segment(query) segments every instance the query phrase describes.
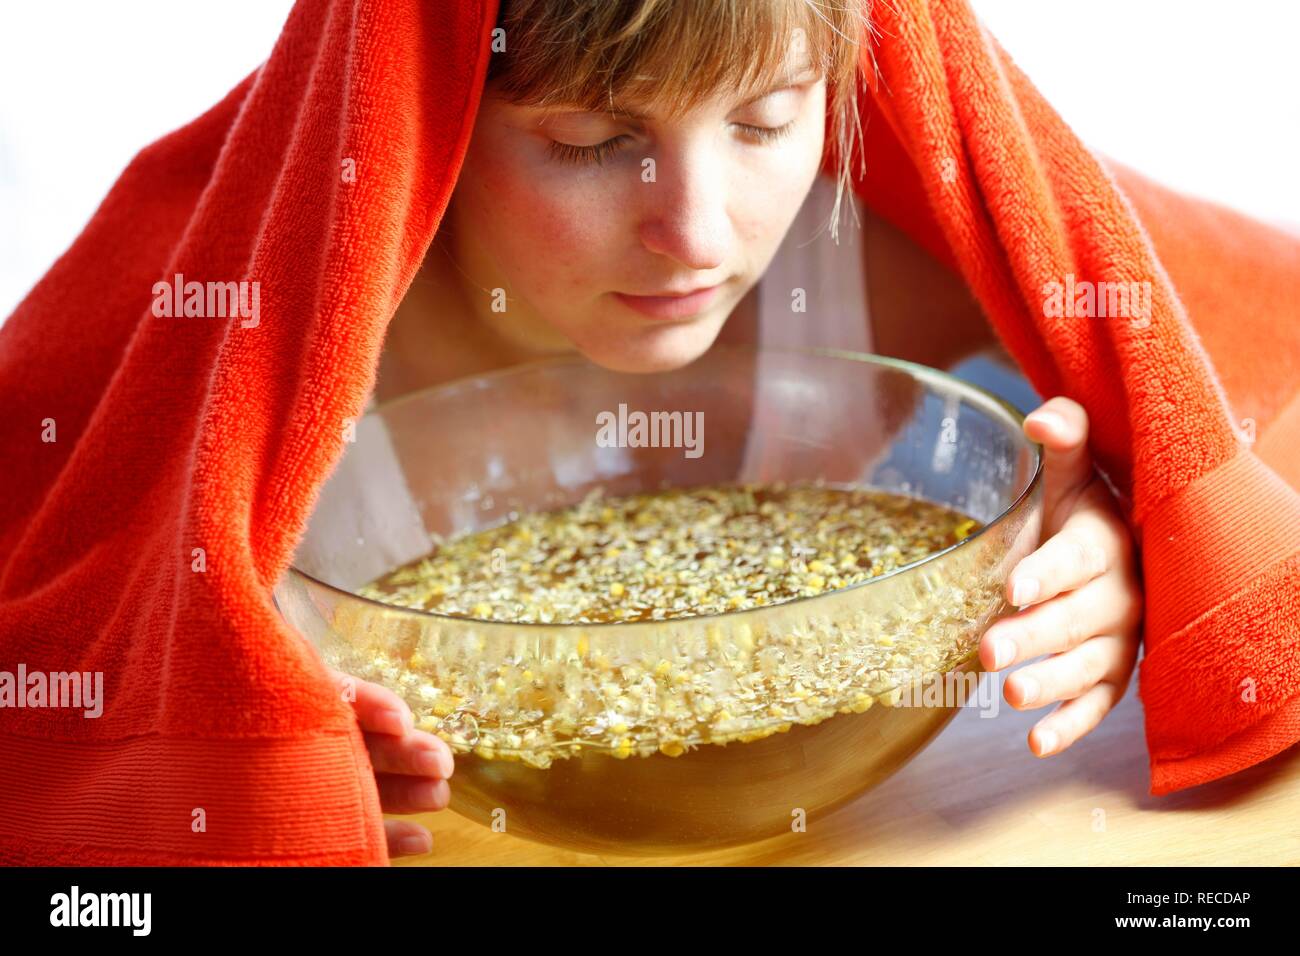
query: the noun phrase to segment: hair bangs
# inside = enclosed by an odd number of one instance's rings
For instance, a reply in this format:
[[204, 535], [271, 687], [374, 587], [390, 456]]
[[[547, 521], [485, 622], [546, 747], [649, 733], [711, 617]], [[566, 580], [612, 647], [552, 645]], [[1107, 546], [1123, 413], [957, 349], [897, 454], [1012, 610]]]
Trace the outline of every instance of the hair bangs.
[[845, 13], [853, 4], [835, 6], [810, 0], [559, 0], [505, 0], [499, 25], [504, 29], [506, 50], [494, 56], [489, 77], [498, 93], [514, 103], [539, 106], [570, 105], [593, 110], [636, 107], [671, 114], [691, 109], [717, 93], [754, 94], [810, 67], [832, 82], [843, 79], [846, 57], [850, 71], [855, 64], [857, 39]]

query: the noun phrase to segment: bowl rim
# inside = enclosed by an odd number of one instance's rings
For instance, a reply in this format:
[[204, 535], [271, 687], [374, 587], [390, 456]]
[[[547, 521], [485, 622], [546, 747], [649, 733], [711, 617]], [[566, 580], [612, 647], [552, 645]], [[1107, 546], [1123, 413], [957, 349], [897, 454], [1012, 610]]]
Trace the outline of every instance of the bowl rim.
[[[977, 540], [1025, 502], [1041, 484], [1044, 465], [1043, 445], [1024, 436], [1022, 427], [1021, 435], [1035, 455], [1034, 471], [1022, 490], [998, 515], [974, 533], [949, 546], [887, 572], [847, 586], [757, 607], [655, 620], [592, 622], [516, 622], [444, 613], [386, 603], [328, 583], [298, 567], [292, 559], [284, 574], [297, 576], [328, 591], [390, 613], [414, 615], [461, 626], [484, 626], [561, 631], [572, 629], [593, 630], [619, 628], [626, 634], [635, 628], [661, 628], [665, 625], [687, 625], [725, 618], [738, 621], [747, 616], [843, 594], [911, 572]], [[892, 368], [929, 383], [963, 391], [1008, 415], [1015, 424], [1023, 426], [1025, 415], [1016, 406], [985, 388], [938, 369], [903, 359], [835, 347], [767, 345], [744, 343], [714, 345], [695, 362], [717, 352], [780, 353], [832, 357]], [[533, 360], [428, 386], [374, 405], [362, 418], [379, 415], [405, 403], [427, 398], [438, 392], [453, 393], [482, 388], [497, 378], [522, 374], [547, 367], [577, 364], [604, 369], [579, 354], [570, 353]]]

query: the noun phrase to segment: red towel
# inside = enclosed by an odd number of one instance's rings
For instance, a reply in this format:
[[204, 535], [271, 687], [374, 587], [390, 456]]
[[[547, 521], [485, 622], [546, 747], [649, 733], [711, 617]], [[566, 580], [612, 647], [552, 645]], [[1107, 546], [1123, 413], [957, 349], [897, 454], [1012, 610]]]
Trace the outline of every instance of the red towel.
[[[371, 769], [357, 724], [312, 650], [279, 619], [269, 597], [373, 384], [385, 328], [432, 238], [461, 166], [488, 61], [495, 0], [299, 0], [268, 62], [202, 118], [144, 150], [125, 171], [86, 229], [0, 330], [0, 445], [7, 453], [0, 506], [0, 671], [103, 672], [103, 716], [56, 708], [0, 708], [0, 863], [386, 863], [386, 849]], [[1141, 681], [1155, 794], [1192, 785], [1253, 765], [1299, 738], [1300, 532], [1300, 324], [1292, 291], [1300, 280], [1300, 241], [1225, 210], [1177, 196], [1088, 152], [978, 24], [963, 0], [894, 0], [875, 9], [880, 35], [861, 102], [868, 128], [862, 197], [964, 277], [1039, 392], [1074, 396], [1090, 411], [1095, 455], [1127, 503], [1143, 547], [1149, 617]], [[1147, 322], [1045, 315], [1045, 287], [1052, 283], [1151, 282]], [[258, 282], [247, 319], [170, 318], [154, 315], [155, 282]]]

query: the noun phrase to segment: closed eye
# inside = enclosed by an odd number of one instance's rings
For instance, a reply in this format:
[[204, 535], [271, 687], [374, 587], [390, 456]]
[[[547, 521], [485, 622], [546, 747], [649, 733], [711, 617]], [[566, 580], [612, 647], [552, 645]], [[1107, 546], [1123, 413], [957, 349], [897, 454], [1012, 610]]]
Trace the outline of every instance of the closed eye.
[[591, 164], [602, 165], [611, 156], [621, 148], [625, 141], [632, 139], [629, 135], [624, 134], [590, 146], [580, 146], [554, 141], [549, 146], [550, 155], [560, 162], [574, 164]]
[[[551, 156], [559, 162], [577, 165], [595, 164], [602, 165], [628, 141], [634, 138], [629, 135], [623, 134], [593, 145], [581, 146], [551, 140], [548, 150]], [[772, 143], [784, 138], [792, 131], [796, 121], [792, 120], [777, 127], [767, 127], [748, 124], [732, 124], [745, 135], [761, 143]]]
[[796, 123], [792, 120], [778, 127], [766, 127], [747, 124], [734, 124], [747, 135], [753, 137], [761, 143], [770, 143], [779, 140], [789, 134]]

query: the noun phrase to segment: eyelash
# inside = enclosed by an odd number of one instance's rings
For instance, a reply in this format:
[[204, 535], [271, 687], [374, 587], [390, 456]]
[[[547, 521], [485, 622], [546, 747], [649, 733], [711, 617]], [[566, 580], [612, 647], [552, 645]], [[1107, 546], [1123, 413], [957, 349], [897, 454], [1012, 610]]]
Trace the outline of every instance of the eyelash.
[[632, 137], [625, 135], [621, 135], [591, 146], [580, 146], [552, 141], [549, 148], [552, 157], [563, 163], [578, 164], [592, 164], [601, 165], [616, 151], [623, 142]]
[[[620, 148], [624, 141], [631, 139], [629, 135], [620, 135], [600, 143], [589, 146], [577, 146], [556, 141], [552, 141], [549, 146], [549, 151], [552, 157], [559, 162], [578, 165], [587, 164], [601, 165]], [[778, 127], [764, 127], [745, 124], [734, 124], [739, 128], [763, 144], [769, 144], [784, 138], [793, 128], [795, 121], [792, 120]]]

